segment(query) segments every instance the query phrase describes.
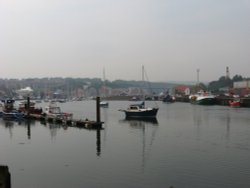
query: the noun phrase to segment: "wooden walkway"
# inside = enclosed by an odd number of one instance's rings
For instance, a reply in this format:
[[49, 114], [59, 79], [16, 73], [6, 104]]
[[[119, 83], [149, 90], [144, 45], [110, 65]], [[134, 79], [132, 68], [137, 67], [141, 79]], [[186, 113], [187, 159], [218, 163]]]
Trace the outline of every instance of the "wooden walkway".
[[103, 122], [99, 122], [91, 120], [86, 119], [84, 120], [79, 119], [81, 120], [72, 119], [72, 120], [60, 118], [56, 118], [48, 117], [38, 114], [31, 114], [24, 117], [27, 119], [31, 119], [40, 121], [44, 123], [44, 122], [51, 123], [60, 124], [64, 125], [80, 127], [84, 128], [93, 129], [101, 129], [102, 127]]

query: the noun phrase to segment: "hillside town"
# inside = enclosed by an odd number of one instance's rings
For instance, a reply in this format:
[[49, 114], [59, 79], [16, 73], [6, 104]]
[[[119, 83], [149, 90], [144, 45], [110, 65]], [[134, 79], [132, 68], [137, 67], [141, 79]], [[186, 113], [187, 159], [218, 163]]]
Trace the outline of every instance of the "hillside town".
[[23, 99], [23, 92], [28, 89], [31, 98], [38, 100], [60, 99], [61, 100], [81, 100], [94, 98], [97, 96], [108, 98], [111, 100], [126, 99], [138, 99], [143, 92], [146, 96], [148, 100], [162, 100], [162, 98], [168, 94], [178, 98], [183, 97], [187, 97], [190, 95], [202, 90], [211, 92], [215, 95], [233, 96], [244, 97], [249, 97], [250, 91], [250, 79], [244, 78], [240, 75], [236, 75], [231, 79], [227, 73], [225, 76], [221, 76], [217, 81], [213, 81], [206, 84], [199, 82], [188, 83], [146, 82], [146, 85], [139, 81], [125, 81], [119, 80], [111, 82], [107, 80], [83, 78], [85, 79], [75, 78], [50, 78], [18, 79], [0, 79], [0, 97], [3, 98]]

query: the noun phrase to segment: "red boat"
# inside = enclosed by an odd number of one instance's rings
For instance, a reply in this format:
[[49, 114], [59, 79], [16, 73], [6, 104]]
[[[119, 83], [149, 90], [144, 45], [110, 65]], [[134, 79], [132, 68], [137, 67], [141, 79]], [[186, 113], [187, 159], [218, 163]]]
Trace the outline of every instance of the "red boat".
[[232, 107], [240, 107], [241, 105], [240, 99], [234, 99], [233, 101], [229, 101], [229, 106]]

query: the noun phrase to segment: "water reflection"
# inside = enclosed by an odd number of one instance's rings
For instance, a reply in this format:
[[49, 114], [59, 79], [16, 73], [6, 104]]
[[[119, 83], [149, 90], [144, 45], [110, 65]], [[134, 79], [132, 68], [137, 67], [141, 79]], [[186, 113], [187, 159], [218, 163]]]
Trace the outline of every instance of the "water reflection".
[[201, 106], [193, 106], [193, 114], [192, 112], [193, 116], [194, 126], [195, 124], [198, 128], [201, 124], [202, 122], [202, 113], [200, 108], [199, 107]]
[[31, 122], [29, 121], [27, 121], [27, 135], [28, 139], [31, 139], [31, 130], [30, 126]]
[[141, 138], [141, 168], [143, 174], [148, 160], [151, 154], [151, 152], [156, 135], [156, 131], [158, 130], [158, 122], [157, 118], [138, 119], [134, 118], [127, 118], [123, 120], [120, 120], [120, 123], [128, 123], [133, 129], [137, 129], [142, 130], [138, 132], [138, 137]]
[[100, 156], [101, 154], [101, 131], [102, 130], [98, 129], [96, 131], [96, 152], [97, 156]]
[[225, 127], [225, 137], [228, 141], [230, 138], [230, 127], [232, 122], [231, 121], [232, 115], [231, 110], [230, 108], [218, 107], [202, 108], [199, 106], [194, 106], [192, 111], [193, 119], [194, 124], [197, 130], [197, 138], [199, 139], [203, 136], [200, 134], [205, 133], [201, 131], [205, 128], [204, 124], [205, 125], [208, 125], [206, 128], [210, 125], [217, 125], [216, 129], [217, 128], [219, 128], [221, 126]]
[[120, 122], [124, 122], [128, 123], [132, 126], [136, 127], [140, 126], [139, 127], [146, 125], [144, 124], [158, 125], [158, 121], [157, 118], [151, 118], [143, 119], [129, 118], [125, 118], [125, 119], [120, 121]]
[[10, 120], [1, 120], [1, 125], [2, 123], [5, 127], [5, 128], [9, 130], [9, 133], [11, 139], [13, 136], [13, 129], [15, 122]]
[[[27, 136], [28, 140], [31, 140], [32, 130], [32, 125], [34, 125], [37, 123], [49, 129], [50, 137], [51, 135], [51, 140], [55, 139], [59, 130], [63, 128], [64, 130], [68, 130], [68, 127], [70, 127], [66, 125], [53, 123], [41, 122], [31, 120], [27, 120], [19, 122], [12, 120], [2, 120], [1, 118], [0, 123], [0, 125], [4, 125], [5, 128], [9, 130], [10, 137], [12, 140], [13, 134], [13, 130], [15, 127], [17, 125], [27, 129]], [[78, 127], [70, 126], [73, 127], [76, 129], [86, 129], [89, 131], [96, 131], [96, 155], [99, 156], [101, 155], [101, 130], [103, 130], [103, 128], [95, 129], [91, 129], [83, 127]]]
[[7, 120], [2, 121], [5, 122], [2, 124], [4, 124], [6, 128], [13, 128], [15, 121]]
[[0, 165], [0, 188], [11, 188], [11, 174], [10, 174], [8, 166], [2, 165]]
[[228, 110], [226, 114], [226, 138], [229, 139], [230, 137], [230, 130], [231, 118], [229, 110]]

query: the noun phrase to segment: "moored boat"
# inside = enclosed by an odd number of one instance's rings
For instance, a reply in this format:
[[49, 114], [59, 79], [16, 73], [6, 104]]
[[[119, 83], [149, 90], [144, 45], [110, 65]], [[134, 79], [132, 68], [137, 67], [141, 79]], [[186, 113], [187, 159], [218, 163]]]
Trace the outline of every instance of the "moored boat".
[[119, 110], [125, 112], [126, 119], [127, 118], [155, 118], [157, 116], [158, 108], [146, 108], [145, 105], [144, 101], [138, 104], [131, 104], [128, 108], [124, 110]]
[[45, 107], [44, 116], [48, 119], [54, 120], [57, 121], [72, 121], [73, 117], [73, 114], [71, 113], [62, 112], [60, 107], [55, 104], [57, 103], [53, 103], [53, 102], [51, 103], [47, 106]]
[[172, 96], [168, 94], [161, 100], [166, 103], [170, 103], [175, 102], [175, 97]]
[[[143, 97], [141, 98], [143, 99], [142, 102], [135, 104], [131, 104], [128, 108], [124, 110], [120, 109], [119, 111], [121, 111], [125, 113], [126, 118], [138, 118], [142, 119], [151, 118], [155, 118], [159, 109], [158, 107], [153, 107], [153, 108], [145, 106], [145, 96], [143, 92], [142, 93]], [[142, 80], [144, 83], [144, 75], [145, 73], [144, 66], [142, 66]]]
[[232, 107], [241, 107], [241, 103], [240, 99], [235, 99], [231, 101], [229, 101], [229, 106]]
[[6, 99], [8, 100], [2, 100], [3, 105], [1, 115], [3, 119], [15, 119], [19, 120], [24, 118], [24, 113], [21, 112], [14, 108], [14, 106], [15, 100], [11, 99]]
[[100, 107], [107, 108], [109, 107], [109, 103], [106, 101], [101, 101], [100, 103]]
[[26, 114], [42, 114], [43, 111], [42, 108], [36, 108], [35, 105], [36, 103], [32, 101], [31, 100], [28, 105], [28, 102], [29, 101], [23, 101], [19, 103], [18, 107], [18, 111], [19, 111]]
[[207, 105], [212, 105], [216, 104], [216, 100], [215, 96], [211, 94], [206, 92], [200, 91], [201, 92], [196, 93], [198, 94], [192, 95], [189, 97], [190, 101], [192, 104]]

